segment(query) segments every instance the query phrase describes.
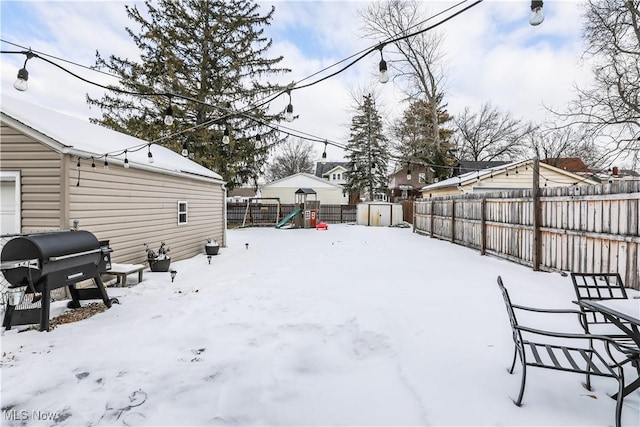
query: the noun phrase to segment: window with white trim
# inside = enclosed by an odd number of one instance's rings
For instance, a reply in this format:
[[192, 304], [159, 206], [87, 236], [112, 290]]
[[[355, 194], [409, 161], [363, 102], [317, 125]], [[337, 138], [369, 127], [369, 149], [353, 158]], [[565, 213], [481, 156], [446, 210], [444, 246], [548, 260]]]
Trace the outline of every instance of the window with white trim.
[[177, 203], [178, 225], [183, 225], [188, 223], [188, 205], [187, 201], [178, 201]]

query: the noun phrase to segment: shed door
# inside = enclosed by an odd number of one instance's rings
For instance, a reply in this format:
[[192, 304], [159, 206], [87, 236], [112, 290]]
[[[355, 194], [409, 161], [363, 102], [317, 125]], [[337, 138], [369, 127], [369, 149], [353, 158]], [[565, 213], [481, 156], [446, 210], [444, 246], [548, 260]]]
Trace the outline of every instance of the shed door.
[[391, 223], [391, 205], [383, 205], [369, 204], [370, 212], [370, 226], [389, 226]]
[[3, 234], [20, 233], [20, 228], [20, 178], [18, 172], [0, 172], [0, 234], [5, 235]]

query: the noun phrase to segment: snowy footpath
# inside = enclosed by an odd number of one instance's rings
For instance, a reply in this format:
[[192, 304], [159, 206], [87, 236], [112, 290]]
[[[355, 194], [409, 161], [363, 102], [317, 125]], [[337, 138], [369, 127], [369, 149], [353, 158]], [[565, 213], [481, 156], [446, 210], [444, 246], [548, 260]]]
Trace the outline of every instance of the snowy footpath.
[[[135, 426], [517, 426], [613, 426], [615, 401], [606, 395], [616, 392], [616, 381], [596, 377], [592, 393], [582, 387], [582, 375], [530, 368], [522, 408], [512, 404], [520, 386], [520, 366], [512, 376], [507, 373], [513, 353], [511, 330], [495, 278], [501, 274], [514, 303], [553, 308], [575, 308], [571, 278], [555, 273], [540, 272], [443, 241], [417, 235], [410, 229], [331, 225], [327, 231], [262, 228], [229, 230], [228, 243], [208, 265], [205, 254], [171, 264], [178, 272], [173, 284], [168, 273], [145, 273], [143, 282], [127, 288], [108, 288], [109, 295], [122, 303], [82, 321], [58, 326], [50, 332], [10, 330], [2, 335], [0, 425]], [[623, 425], [640, 426], [640, 390], [624, 399]], [[537, 326], [578, 331], [578, 324], [573, 318], [569, 323]], [[65, 311], [65, 301], [53, 303], [53, 316]]]

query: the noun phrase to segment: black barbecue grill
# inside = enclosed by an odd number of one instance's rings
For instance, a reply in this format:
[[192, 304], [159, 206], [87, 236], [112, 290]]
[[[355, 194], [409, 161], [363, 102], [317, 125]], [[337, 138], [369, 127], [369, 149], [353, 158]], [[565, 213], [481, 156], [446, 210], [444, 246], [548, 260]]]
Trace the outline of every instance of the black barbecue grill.
[[[10, 284], [9, 288], [26, 287], [26, 293], [42, 293], [41, 308], [37, 309], [17, 310], [9, 303], [6, 308], [3, 326], [8, 329], [13, 325], [40, 323], [40, 330], [49, 330], [50, 294], [52, 290], [67, 286], [73, 299], [67, 304], [71, 309], [80, 307], [80, 300], [101, 299], [109, 308], [116, 299], [109, 299], [99, 274], [110, 268], [110, 250], [108, 241], [99, 242], [93, 234], [87, 231], [62, 231], [53, 233], [29, 235], [14, 238], [6, 243], [0, 256], [2, 273]], [[96, 288], [75, 289], [76, 283], [93, 278]]]

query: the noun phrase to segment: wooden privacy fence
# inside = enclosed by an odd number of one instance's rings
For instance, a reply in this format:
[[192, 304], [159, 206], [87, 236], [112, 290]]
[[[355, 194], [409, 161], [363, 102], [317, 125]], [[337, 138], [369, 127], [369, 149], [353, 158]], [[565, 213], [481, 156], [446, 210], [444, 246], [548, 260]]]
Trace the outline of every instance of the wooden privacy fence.
[[526, 190], [442, 197], [416, 202], [414, 206], [414, 231], [476, 249], [483, 254], [490, 254], [539, 269], [579, 272], [619, 272], [627, 287], [640, 290], [640, 277], [638, 271], [640, 264], [640, 182], [621, 182], [612, 184], [550, 188], [541, 188], [536, 195], [533, 190]]

